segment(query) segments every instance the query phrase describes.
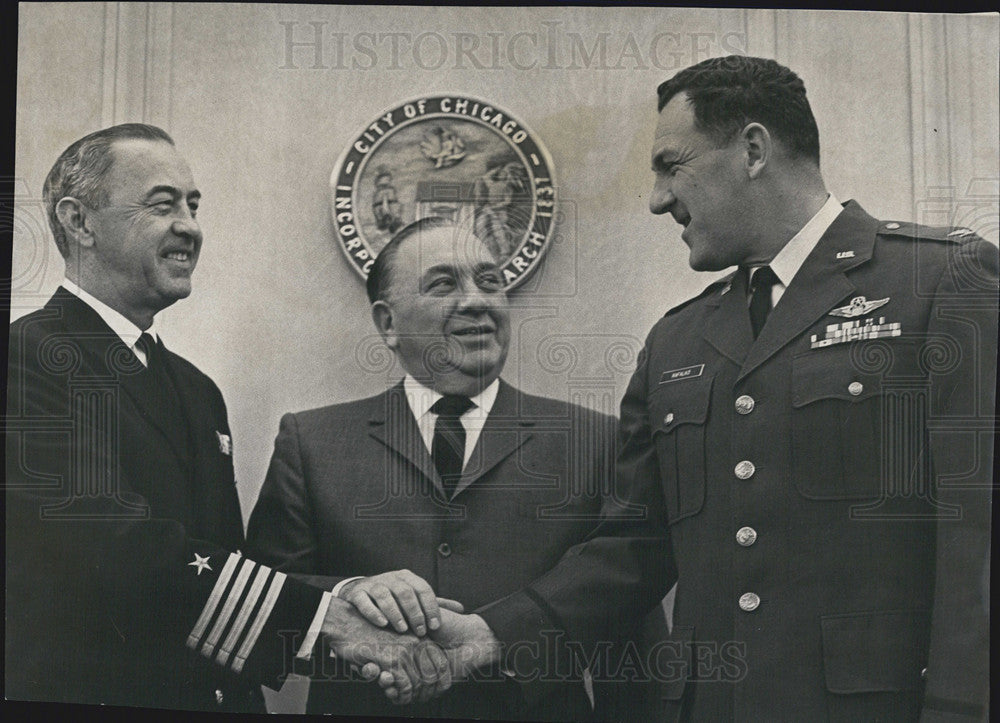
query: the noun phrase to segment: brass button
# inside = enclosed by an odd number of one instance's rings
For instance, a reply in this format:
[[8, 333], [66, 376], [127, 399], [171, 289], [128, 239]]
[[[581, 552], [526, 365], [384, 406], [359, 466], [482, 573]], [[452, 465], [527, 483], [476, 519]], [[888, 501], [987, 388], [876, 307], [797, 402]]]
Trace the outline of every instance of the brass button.
[[853, 396], [858, 396], [863, 392], [864, 388], [863, 384], [857, 381], [853, 381], [848, 387], [849, 393]]
[[671, 412], [665, 415], [663, 419], [663, 425], [669, 425], [673, 422], [674, 418], [674, 414]]
[[927, 679], [927, 669], [925, 666], [921, 671], [920, 676], [922, 681]]
[[741, 480], [746, 480], [753, 476], [755, 472], [755, 467], [752, 462], [745, 460], [738, 463], [735, 468], [735, 476]]
[[223, 705], [224, 701], [224, 695], [222, 689], [215, 689], [215, 697], [217, 705]]
[[900, 224], [895, 222], [890, 222], [885, 225], [885, 228], [891, 230], [895, 230], [900, 228]]
[[744, 547], [748, 547], [754, 544], [757, 538], [757, 532], [751, 527], [746, 526], [739, 529], [736, 534], [736, 539], [739, 545]]
[[437, 548], [438, 553], [443, 557], [448, 558], [452, 553], [452, 551], [449, 544], [443, 541]]
[[742, 595], [739, 599], [739, 605], [742, 610], [749, 612], [754, 611], [760, 604], [760, 600], [759, 596], [751, 592], [749, 592]]
[[755, 405], [755, 401], [750, 395], [742, 395], [735, 401], [735, 408], [737, 412], [742, 415], [746, 415], [753, 411]]

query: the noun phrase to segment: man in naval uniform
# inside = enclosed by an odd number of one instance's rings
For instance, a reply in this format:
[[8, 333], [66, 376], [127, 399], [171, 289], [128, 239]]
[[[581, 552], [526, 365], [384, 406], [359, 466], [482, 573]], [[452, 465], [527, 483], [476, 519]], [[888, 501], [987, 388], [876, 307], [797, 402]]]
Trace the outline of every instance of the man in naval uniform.
[[997, 249], [965, 229], [932, 228], [872, 218], [854, 201], [841, 205], [826, 189], [820, 172], [818, 133], [802, 80], [772, 60], [733, 56], [710, 59], [683, 70], [659, 87], [659, 118], [651, 154], [655, 180], [649, 208], [678, 222], [695, 271], [737, 270], [666, 314], [652, 329], [622, 403], [620, 422], [633, 485], [661, 489], [679, 578], [670, 641], [686, 647], [684, 672], [653, 686], [644, 720], [985, 721], [988, 674], [988, 581], [992, 449], [997, 327]]
[[45, 307], [14, 322], [10, 330], [6, 435], [6, 601], [5, 692], [8, 699], [189, 709], [263, 711], [260, 683], [278, 687], [294, 656], [308, 658], [321, 631], [340, 656], [389, 675], [402, 699], [444, 686], [434, 671], [448, 672], [444, 654], [412, 637], [396, 640], [364, 621], [347, 603], [240, 555], [244, 538], [232, 462], [233, 449], [224, 401], [217, 386], [194, 366], [167, 349], [155, 330], [154, 315], [188, 294], [203, 238], [195, 215], [200, 197], [187, 165], [164, 130], [140, 124], [124, 124], [90, 134], [68, 147], [48, 174], [43, 190], [52, 232], [66, 264], [66, 278]]

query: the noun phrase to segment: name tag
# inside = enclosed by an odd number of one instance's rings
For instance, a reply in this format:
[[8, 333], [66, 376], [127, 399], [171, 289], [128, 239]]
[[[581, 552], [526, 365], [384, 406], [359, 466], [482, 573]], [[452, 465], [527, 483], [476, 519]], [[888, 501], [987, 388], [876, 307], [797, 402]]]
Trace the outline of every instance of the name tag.
[[659, 380], [659, 384], [699, 377], [702, 375], [705, 364], [700, 364], [673, 370], [663, 372]]

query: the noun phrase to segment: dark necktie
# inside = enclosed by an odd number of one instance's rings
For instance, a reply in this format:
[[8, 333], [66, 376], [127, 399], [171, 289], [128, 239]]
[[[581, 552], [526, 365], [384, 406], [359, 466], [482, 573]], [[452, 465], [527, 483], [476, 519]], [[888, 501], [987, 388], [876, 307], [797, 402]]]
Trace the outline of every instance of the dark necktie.
[[749, 308], [753, 337], [757, 338], [766, 321], [768, 315], [772, 308], [771, 299], [772, 286], [780, 281], [768, 265], [756, 270], [752, 275], [750, 286], [752, 292]]
[[450, 500], [453, 495], [462, 471], [464, 458], [466, 434], [459, 417], [475, 405], [468, 397], [456, 395], [445, 395], [431, 406], [431, 411], [437, 415], [432, 445], [432, 459], [442, 480], [446, 497]]
[[146, 368], [151, 370], [155, 353], [156, 343], [151, 335], [147, 332], [143, 332], [135, 343], [135, 347], [140, 350], [145, 354], [146, 362]]

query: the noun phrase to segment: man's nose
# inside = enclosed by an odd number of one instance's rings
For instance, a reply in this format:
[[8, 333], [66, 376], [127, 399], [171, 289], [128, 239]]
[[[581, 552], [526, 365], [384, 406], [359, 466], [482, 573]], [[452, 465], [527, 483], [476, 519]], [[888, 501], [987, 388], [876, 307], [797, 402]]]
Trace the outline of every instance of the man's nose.
[[657, 178], [654, 182], [653, 189], [650, 198], [649, 205], [650, 211], [654, 214], [661, 214], [669, 212], [676, 200], [669, 183], [665, 178]]
[[172, 225], [172, 231], [175, 235], [189, 239], [196, 243], [201, 243], [202, 239], [202, 232], [198, 223], [194, 216], [185, 211], [185, 215], [175, 220]]

